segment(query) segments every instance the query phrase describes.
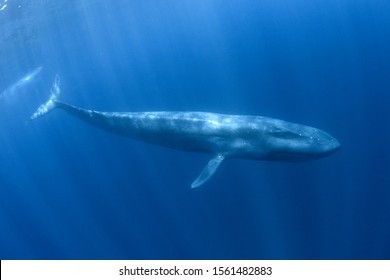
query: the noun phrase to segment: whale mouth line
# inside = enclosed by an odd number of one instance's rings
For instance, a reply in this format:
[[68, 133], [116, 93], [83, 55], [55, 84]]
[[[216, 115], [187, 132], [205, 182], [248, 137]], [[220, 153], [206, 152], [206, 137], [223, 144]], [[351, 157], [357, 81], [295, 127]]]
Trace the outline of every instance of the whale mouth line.
[[333, 148], [325, 151], [318, 152], [314, 152], [306, 151], [308, 152], [300, 151], [302, 152], [292, 151], [278, 151], [274, 152], [266, 157], [265, 159], [270, 161], [291, 162], [301, 162], [310, 161], [326, 157], [334, 153], [340, 149], [340, 145], [338, 145]]

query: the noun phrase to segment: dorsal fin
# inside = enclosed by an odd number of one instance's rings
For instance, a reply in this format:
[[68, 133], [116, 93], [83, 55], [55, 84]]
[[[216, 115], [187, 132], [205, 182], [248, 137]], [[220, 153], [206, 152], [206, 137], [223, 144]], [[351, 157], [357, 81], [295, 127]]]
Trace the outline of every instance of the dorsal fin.
[[225, 157], [221, 155], [217, 155], [209, 161], [207, 165], [205, 166], [200, 174], [196, 179], [191, 185], [191, 188], [195, 188], [203, 184], [210, 179], [210, 178], [215, 172], [221, 163], [225, 158]]

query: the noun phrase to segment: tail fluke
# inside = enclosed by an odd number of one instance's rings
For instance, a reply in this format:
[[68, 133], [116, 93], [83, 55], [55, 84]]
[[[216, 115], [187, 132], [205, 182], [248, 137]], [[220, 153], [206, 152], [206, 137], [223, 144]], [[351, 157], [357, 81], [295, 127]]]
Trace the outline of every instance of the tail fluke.
[[55, 108], [57, 103], [56, 102], [58, 99], [60, 95], [60, 78], [58, 74], [57, 74], [53, 83], [51, 90], [51, 94], [48, 100], [39, 107], [31, 117], [31, 121], [38, 118], [46, 114]]

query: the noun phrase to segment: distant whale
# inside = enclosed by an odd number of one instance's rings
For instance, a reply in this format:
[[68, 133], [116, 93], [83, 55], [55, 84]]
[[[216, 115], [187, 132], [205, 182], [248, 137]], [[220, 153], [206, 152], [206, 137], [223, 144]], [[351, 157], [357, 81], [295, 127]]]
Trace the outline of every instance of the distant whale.
[[1, 92], [0, 95], [0, 99], [5, 98], [14, 94], [21, 88], [25, 86], [33, 80], [34, 80], [36, 76], [40, 73], [43, 67], [42, 66], [35, 68], [33, 71], [25, 75], [15, 83]]
[[287, 161], [291, 162], [311, 160], [326, 156], [338, 150], [340, 146], [339, 142], [329, 134], [316, 128], [288, 122], [276, 119], [258, 116], [236, 115], [228, 115], [203, 112], [104, 112], [83, 109], [57, 101], [60, 94], [60, 80], [58, 74], [54, 82], [49, 99], [37, 109], [30, 119], [35, 119], [46, 114], [55, 108], [59, 108], [90, 124], [114, 133], [151, 143], [182, 150], [211, 154], [212, 158], [192, 184], [192, 188], [198, 187], [210, 179], [225, 158], [239, 158], [272, 161]]

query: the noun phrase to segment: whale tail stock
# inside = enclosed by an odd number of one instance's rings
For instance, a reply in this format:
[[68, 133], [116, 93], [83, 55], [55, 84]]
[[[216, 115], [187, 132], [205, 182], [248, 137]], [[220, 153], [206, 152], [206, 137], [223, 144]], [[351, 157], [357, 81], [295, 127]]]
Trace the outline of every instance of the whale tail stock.
[[31, 117], [32, 118], [29, 119], [34, 120], [48, 113], [54, 109], [55, 109], [57, 105], [57, 101], [60, 95], [60, 78], [58, 74], [57, 74], [53, 83], [51, 90], [51, 94], [48, 100], [41, 105], [40, 106]]

